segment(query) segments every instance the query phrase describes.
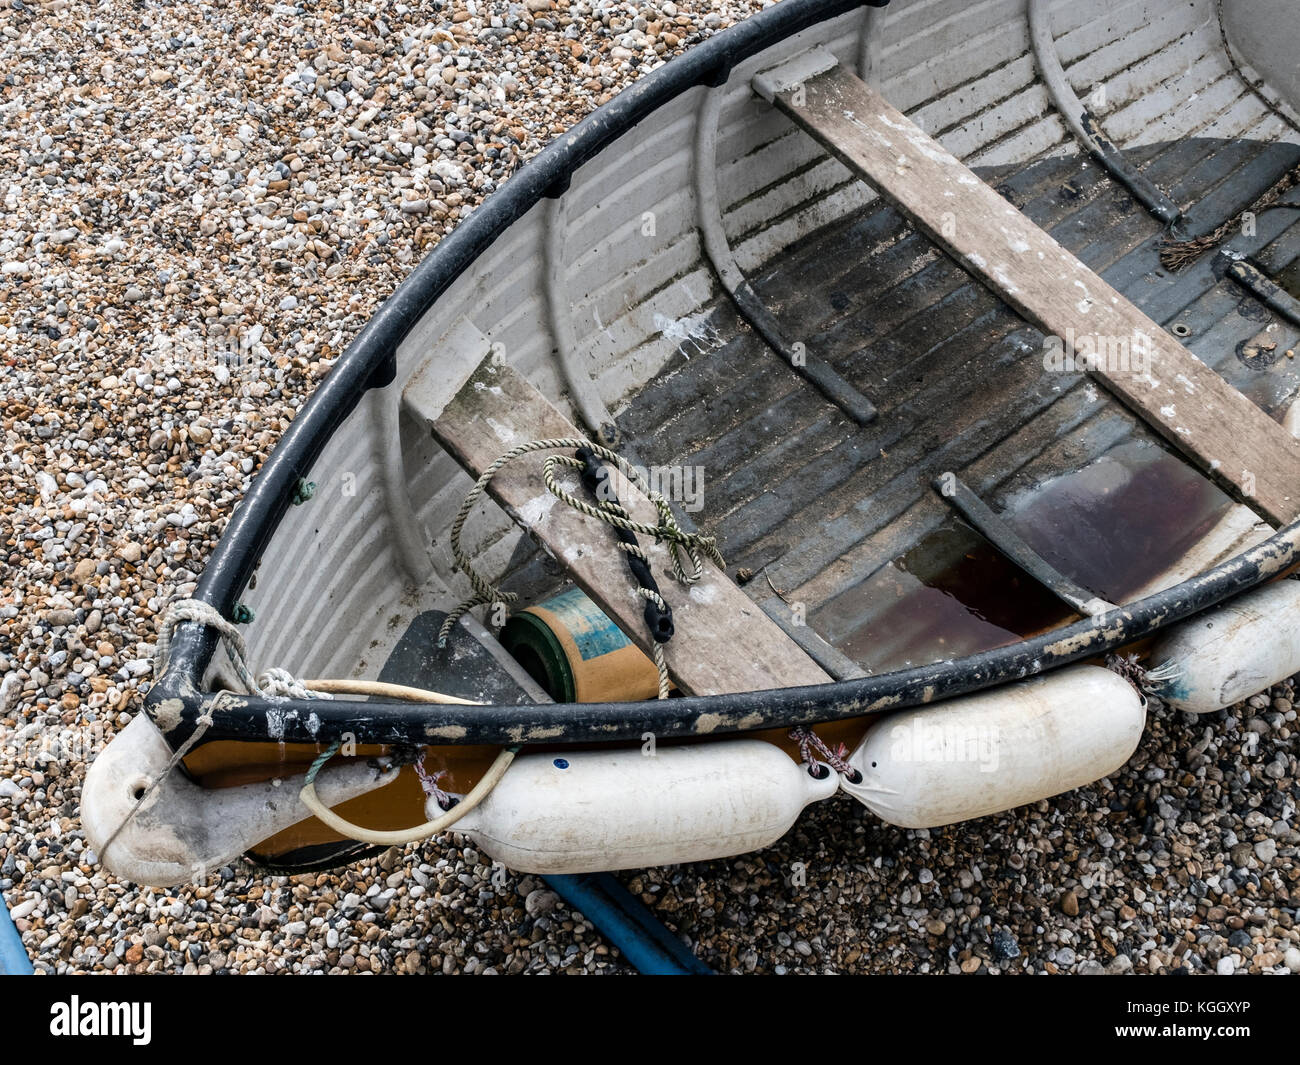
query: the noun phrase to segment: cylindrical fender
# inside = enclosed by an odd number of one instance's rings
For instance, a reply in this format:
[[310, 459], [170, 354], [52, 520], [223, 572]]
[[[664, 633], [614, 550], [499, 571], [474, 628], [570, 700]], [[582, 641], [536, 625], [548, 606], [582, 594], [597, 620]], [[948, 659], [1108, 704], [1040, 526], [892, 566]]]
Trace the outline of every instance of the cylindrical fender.
[[1170, 676], [1157, 690], [1161, 698], [1176, 708], [1193, 713], [1213, 712], [1264, 690], [1300, 671], [1300, 581], [1285, 579], [1251, 590], [1206, 612], [1175, 625], [1154, 644], [1148, 662]]
[[838, 783], [833, 772], [819, 780], [775, 746], [760, 740], [734, 740], [660, 748], [651, 756], [636, 750], [584, 751], [560, 754], [531, 754], [517, 758], [488, 798], [458, 825], [485, 852], [516, 871], [546, 874], [597, 872], [727, 857], [768, 846], [784, 835], [807, 804], [834, 794]]
[[1128, 682], [1106, 668], [1075, 666], [1007, 686], [892, 715], [873, 727], [849, 759], [863, 778], [855, 784], [843, 779], [841, 787], [886, 822], [908, 828], [936, 827], [990, 815], [1077, 788], [1109, 774], [1126, 762], [1136, 748], [1145, 725], [1145, 701]]

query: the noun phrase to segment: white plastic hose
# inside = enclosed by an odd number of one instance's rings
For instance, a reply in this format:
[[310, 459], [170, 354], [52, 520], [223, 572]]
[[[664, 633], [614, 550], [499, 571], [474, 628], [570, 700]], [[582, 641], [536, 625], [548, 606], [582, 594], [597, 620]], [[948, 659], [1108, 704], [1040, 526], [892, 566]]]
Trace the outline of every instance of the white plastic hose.
[[372, 830], [354, 824], [337, 815], [319, 800], [312, 779], [301, 789], [300, 796], [303, 802], [321, 822], [348, 838], [367, 843], [389, 846], [420, 842], [449, 828], [483, 801], [503, 777], [519, 748], [515, 747], [502, 750], [485, 775], [464, 799], [441, 817], [412, 828], [388, 831]]
[[352, 694], [388, 697], [423, 703], [465, 705], [484, 705], [478, 702], [430, 690], [383, 682], [343, 679], [312, 679], [304, 682], [304, 686], [310, 690], [330, 694]]

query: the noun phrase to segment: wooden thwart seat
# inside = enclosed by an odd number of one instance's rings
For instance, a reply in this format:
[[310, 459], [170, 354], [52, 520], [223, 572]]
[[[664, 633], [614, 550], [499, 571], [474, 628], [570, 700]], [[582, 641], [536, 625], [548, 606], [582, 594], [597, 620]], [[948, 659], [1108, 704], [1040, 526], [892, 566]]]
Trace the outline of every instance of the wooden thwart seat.
[[[721, 571], [706, 561], [703, 579], [689, 587], [673, 580], [667, 548], [641, 538], [674, 616], [676, 634], [666, 646], [666, 660], [674, 682], [686, 694], [706, 695], [825, 683], [832, 679]], [[456, 378], [454, 362], [465, 366], [463, 349], [444, 362], [437, 353], [404, 391], [405, 406], [429, 425], [435, 438], [475, 478], [507, 450], [532, 440], [584, 436], [538, 389], [508, 366], [485, 358], [469, 376]], [[643, 616], [644, 602], [637, 596], [613, 529], [570, 508], [548, 492], [542, 481], [543, 454], [523, 457], [503, 467], [490, 482], [489, 493], [559, 560], [582, 590], [644, 651], [652, 649]], [[621, 501], [635, 519], [655, 523], [658, 515], [647, 499], [628, 484], [618, 486]]]
[[753, 86], [906, 215], [964, 269], [1050, 337], [1101, 337], [1101, 360], [1086, 367], [1108, 390], [1233, 495], [1276, 524], [1287, 524], [1300, 515], [1300, 442], [1002, 197], [865, 83], [838, 66], [832, 55], [817, 48], [755, 78]]

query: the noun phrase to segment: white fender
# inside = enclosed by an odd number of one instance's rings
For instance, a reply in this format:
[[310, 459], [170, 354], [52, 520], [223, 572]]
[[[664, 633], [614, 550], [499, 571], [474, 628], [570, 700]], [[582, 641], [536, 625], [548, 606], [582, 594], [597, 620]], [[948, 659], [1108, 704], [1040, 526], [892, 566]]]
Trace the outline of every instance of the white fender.
[[1003, 687], [892, 715], [871, 729], [849, 760], [863, 777], [857, 785], [843, 780], [840, 786], [886, 822], [908, 828], [937, 827], [997, 813], [1080, 787], [1111, 773], [1126, 762], [1138, 745], [1145, 723], [1145, 701], [1124, 679], [1104, 668], [1084, 664]]
[[661, 865], [725, 857], [767, 847], [783, 836], [807, 804], [834, 794], [837, 784], [834, 772], [819, 780], [777, 747], [761, 740], [739, 740], [659, 748], [652, 757], [636, 749], [524, 755], [516, 759], [489, 797], [458, 824], [482, 850], [515, 871], [545, 874], [592, 872]]
[[1171, 677], [1157, 690], [1161, 698], [1178, 709], [1194, 713], [1210, 713], [1262, 691], [1300, 671], [1300, 581], [1284, 579], [1248, 591], [1211, 610], [1171, 627], [1153, 646], [1148, 662], [1160, 668], [1167, 664]]
[[[173, 753], [149, 716], [139, 713], [96, 758], [87, 774], [81, 794], [81, 817], [87, 840], [105, 867], [124, 880], [160, 888], [202, 878], [263, 840], [312, 816], [298, 797], [306, 779], [302, 776], [220, 789], [204, 789], [188, 780], [179, 768], [171, 771], [129, 822], [125, 822], [140, 795], [167, 767]], [[325, 804], [334, 806], [392, 782], [399, 775], [391, 766], [354, 763], [321, 770], [316, 787]]]

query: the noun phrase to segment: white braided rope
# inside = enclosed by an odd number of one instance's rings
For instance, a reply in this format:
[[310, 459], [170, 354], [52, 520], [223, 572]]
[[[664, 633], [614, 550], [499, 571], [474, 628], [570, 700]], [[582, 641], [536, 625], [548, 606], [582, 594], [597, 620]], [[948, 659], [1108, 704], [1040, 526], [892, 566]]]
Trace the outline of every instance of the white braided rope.
[[185, 599], [172, 603], [159, 623], [159, 631], [154, 660], [154, 677], [159, 679], [166, 670], [175, 629], [184, 622], [196, 622], [216, 631], [241, 684], [246, 693], [263, 697], [285, 697], [303, 699], [331, 699], [332, 695], [311, 690], [286, 670], [276, 667], [267, 670], [255, 679], [247, 663], [248, 652], [246, 642], [235, 626], [211, 605], [195, 599]]

